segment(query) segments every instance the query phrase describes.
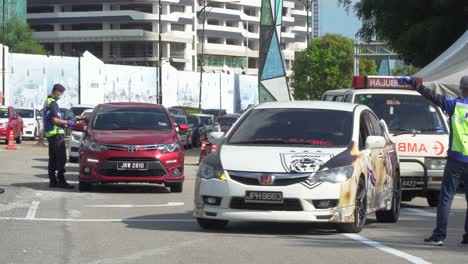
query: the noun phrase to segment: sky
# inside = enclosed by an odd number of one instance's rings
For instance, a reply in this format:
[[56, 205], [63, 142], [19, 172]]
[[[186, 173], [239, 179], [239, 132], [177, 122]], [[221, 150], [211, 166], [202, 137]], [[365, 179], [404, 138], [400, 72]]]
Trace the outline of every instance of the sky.
[[338, 6], [338, 0], [319, 0], [320, 10], [321, 13], [319, 19], [320, 19], [319, 24], [322, 28], [318, 30], [322, 35], [328, 33], [334, 33], [341, 34], [354, 39], [357, 32], [361, 26], [361, 23], [351, 10], [349, 16], [345, 10], [343, 6]]

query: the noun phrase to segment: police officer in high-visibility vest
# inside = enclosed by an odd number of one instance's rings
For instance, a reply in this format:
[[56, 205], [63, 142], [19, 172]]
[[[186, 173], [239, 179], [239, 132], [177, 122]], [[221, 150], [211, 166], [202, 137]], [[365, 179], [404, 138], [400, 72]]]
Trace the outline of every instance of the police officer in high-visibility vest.
[[62, 116], [57, 102], [66, 89], [61, 84], [55, 84], [50, 95], [48, 97], [44, 104], [44, 134], [48, 141], [49, 154], [48, 173], [50, 182], [49, 185], [52, 188], [59, 187], [57, 188], [73, 189], [74, 187], [66, 182], [65, 176], [66, 152], [66, 147], [64, 139], [64, 133], [65, 135], [64, 127], [70, 127], [74, 125], [73, 120], [62, 120]]
[[[424, 239], [424, 242], [431, 245], [442, 246], [447, 235], [448, 218], [453, 200], [461, 180], [464, 180], [464, 189], [467, 203], [468, 205], [468, 76], [463, 76], [460, 82], [460, 87], [462, 96], [456, 98], [440, 95], [421, 84], [418, 84], [414, 78], [404, 77], [399, 79], [399, 83], [409, 83], [422, 95], [438, 106], [450, 116], [450, 136], [447, 162], [445, 167], [439, 199], [436, 226], [430, 237]], [[468, 210], [467, 208], [464, 230], [464, 234], [461, 243], [463, 245], [468, 245]]]

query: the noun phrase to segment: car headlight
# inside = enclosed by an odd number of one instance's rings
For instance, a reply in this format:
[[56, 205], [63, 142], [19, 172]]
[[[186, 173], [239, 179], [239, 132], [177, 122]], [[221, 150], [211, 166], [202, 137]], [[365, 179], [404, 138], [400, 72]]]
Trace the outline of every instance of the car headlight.
[[73, 141], [80, 141], [81, 139], [81, 135], [77, 134], [72, 134], [71, 137]]
[[353, 174], [354, 170], [353, 166], [344, 166], [346, 167], [341, 167], [330, 169], [319, 171], [314, 174], [310, 177], [311, 181], [316, 182], [325, 182], [323, 181], [334, 183], [339, 183], [347, 181]]
[[161, 152], [168, 153], [176, 152], [180, 150], [180, 145], [176, 142], [173, 143], [161, 145], [158, 148]]
[[426, 158], [425, 160], [425, 164], [428, 170], [443, 170], [445, 167], [447, 160], [443, 158]]
[[84, 141], [84, 145], [86, 149], [96, 152], [101, 152], [106, 150], [108, 148], [105, 145], [90, 141]]
[[225, 180], [224, 172], [222, 168], [217, 168], [208, 164], [204, 162], [201, 162], [198, 169], [197, 176], [204, 179], [216, 179]]

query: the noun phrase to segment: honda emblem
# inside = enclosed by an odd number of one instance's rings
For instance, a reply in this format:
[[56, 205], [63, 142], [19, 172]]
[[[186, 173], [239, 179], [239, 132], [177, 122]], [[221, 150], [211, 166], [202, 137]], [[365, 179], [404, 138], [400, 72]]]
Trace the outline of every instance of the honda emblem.
[[262, 175], [261, 177], [260, 175], [259, 181], [260, 185], [273, 185], [274, 181], [274, 176], [270, 175]]

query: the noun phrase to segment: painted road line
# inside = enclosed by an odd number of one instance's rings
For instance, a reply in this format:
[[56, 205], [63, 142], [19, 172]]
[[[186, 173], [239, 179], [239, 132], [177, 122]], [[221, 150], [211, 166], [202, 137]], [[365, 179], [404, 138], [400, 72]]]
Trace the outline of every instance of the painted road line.
[[389, 247], [380, 243], [355, 234], [342, 234], [352, 239], [380, 250], [401, 258], [405, 259], [411, 263], [418, 264], [432, 264], [429, 262], [425, 261], [425, 260], [415, 256], [406, 253]]
[[29, 208], [28, 213], [27, 211], [26, 219], [35, 219], [35, 218], [38, 208], [40, 202], [38, 201], [33, 201], [30, 207]]
[[456, 198], [461, 199], [465, 199], [465, 197], [461, 196], [455, 196]]
[[0, 220], [5, 220], [5, 221], [9, 220], [28, 221], [32, 221], [55, 222], [126, 222], [124, 223], [131, 222], [195, 222], [195, 220], [193, 219], [153, 219], [149, 218], [147, 219], [83, 219], [63, 218], [65, 219], [57, 218], [30, 218], [32, 219], [26, 218], [4, 217], [0, 217]]
[[181, 202], [170, 202], [166, 204], [152, 205], [89, 205], [85, 207], [98, 208], [133, 208], [152, 207], [171, 207], [182, 206], [185, 204]]
[[401, 212], [402, 214], [409, 215], [414, 215], [428, 217], [436, 217], [436, 213], [429, 212], [421, 209], [411, 208], [403, 208]]

